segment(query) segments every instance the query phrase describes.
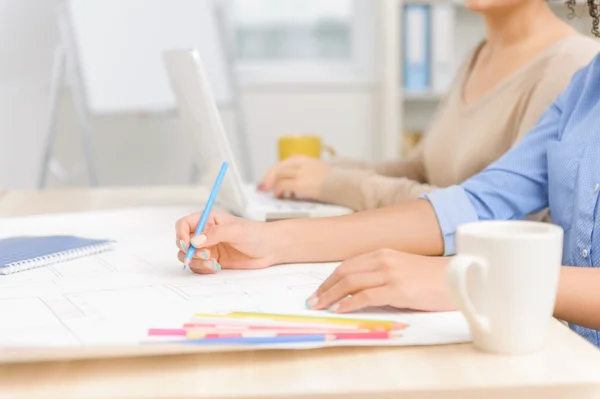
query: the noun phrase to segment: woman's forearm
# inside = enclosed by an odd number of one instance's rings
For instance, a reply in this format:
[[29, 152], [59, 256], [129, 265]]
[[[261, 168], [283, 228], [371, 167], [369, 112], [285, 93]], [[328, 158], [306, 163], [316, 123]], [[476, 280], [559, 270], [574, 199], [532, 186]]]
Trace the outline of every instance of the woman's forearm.
[[580, 326], [597, 330], [600, 330], [600, 269], [568, 266], [562, 267], [555, 309], [555, 317]]
[[435, 212], [428, 200], [417, 200], [409, 203], [337, 217], [293, 220], [274, 222], [270, 225], [270, 239], [273, 244], [274, 257], [278, 263], [303, 262], [318, 262], [339, 261], [368, 252], [384, 248], [393, 249], [423, 255], [443, 255], [443, 240]]

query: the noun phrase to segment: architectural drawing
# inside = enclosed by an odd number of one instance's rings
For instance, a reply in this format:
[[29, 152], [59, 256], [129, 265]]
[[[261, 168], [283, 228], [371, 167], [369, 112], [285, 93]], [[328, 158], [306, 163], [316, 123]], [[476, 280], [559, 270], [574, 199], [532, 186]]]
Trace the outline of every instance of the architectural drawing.
[[[0, 219], [0, 237], [29, 234], [71, 234], [94, 238], [108, 237], [117, 240], [117, 248], [113, 251], [52, 266], [0, 277], [0, 346], [67, 346], [117, 344], [127, 345], [138, 344], [147, 338], [147, 329], [177, 327], [189, 321], [195, 313], [225, 313], [235, 311], [250, 311], [288, 313], [316, 313], [305, 309], [305, 300], [335, 268], [336, 264], [309, 264], [277, 266], [262, 270], [248, 271], [223, 270], [215, 275], [198, 275], [183, 269], [178, 260], [172, 225], [185, 211], [168, 208], [164, 209], [139, 209], [13, 219]], [[407, 313], [392, 309], [371, 309], [357, 316], [393, 318], [410, 324], [404, 344], [419, 344], [466, 341], [469, 337], [468, 328], [461, 316], [453, 312], [442, 314]]]

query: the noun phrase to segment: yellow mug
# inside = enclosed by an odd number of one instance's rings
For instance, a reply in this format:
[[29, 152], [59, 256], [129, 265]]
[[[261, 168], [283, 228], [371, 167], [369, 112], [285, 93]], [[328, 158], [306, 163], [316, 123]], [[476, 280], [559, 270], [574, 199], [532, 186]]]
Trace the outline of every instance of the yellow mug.
[[332, 147], [323, 144], [321, 140], [318, 136], [306, 135], [292, 135], [290, 136], [284, 136], [280, 137], [278, 142], [279, 160], [282, 161], [292, 156], [298, 155], [302, 155], [315, 158], [320, 158], [322, 153], [326, 151], [331, 157], [335, 156], [335, 152]]

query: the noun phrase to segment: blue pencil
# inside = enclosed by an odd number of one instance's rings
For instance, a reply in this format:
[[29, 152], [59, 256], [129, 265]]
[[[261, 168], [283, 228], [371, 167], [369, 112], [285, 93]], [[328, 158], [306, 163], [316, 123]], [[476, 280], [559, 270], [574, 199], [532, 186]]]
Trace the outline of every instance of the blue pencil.
[[[228, 166], [228, 162], [224, 161], [219, 172], [212, 189], [198, 225], [195, 232], [195, 236], [203, 232], [209, 215], [211, 211], [222, 182], [226, 173]], [[191, 244], [186, 254], [184, 261], [184, 271], [191, 261], [194, 255], [196, 249]]]
[[194, 339], [178, 341], [174, 343], [184, 343], [198, 345], [229, 345], [242, 344], [246, 345], [267, 344], [301, 343], [304, 342], [324, 342], [329, 340], [329, 335], [325, 334], [306, 334], [302, 335], [277, 336], [271, 337], [246, 337], [224, 338]]

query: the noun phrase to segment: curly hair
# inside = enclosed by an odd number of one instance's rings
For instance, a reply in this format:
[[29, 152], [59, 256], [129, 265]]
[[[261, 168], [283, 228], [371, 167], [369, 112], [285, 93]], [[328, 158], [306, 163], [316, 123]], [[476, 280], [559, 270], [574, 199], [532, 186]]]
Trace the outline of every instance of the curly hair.
[[[589, 14], [592, 19], [592, 27], [591, 32], [595, 37], [600, 37], [600, 0], [585, 0], [589, 10]], [[566, 3], [568, 7], [571, 12], [570, 17], [573, 17], [575, 14], [574, 7], [576, 4], [576, 0], [568, 0], [564, 3]]]

